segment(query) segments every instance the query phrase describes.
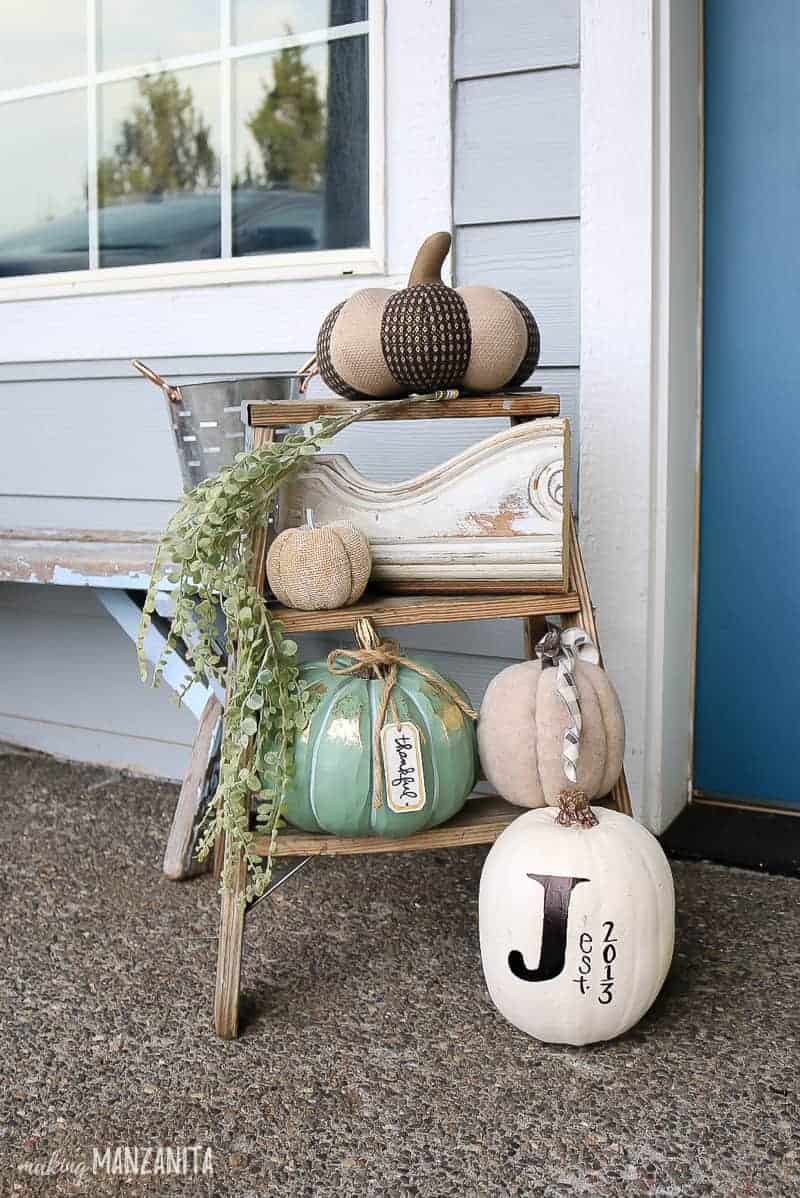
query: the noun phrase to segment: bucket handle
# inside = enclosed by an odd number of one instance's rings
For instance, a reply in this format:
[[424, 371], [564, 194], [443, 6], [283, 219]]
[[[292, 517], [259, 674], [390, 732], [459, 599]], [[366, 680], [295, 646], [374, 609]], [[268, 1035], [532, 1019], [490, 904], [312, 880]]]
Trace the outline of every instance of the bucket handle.
[[180, 387], [171, 385], [161, 376], [155, 371], [140, 360], [136, 359], [131, 361], [131, 366], [146, 378], [161, 389], [168, 401], [175, 403], [182, 401], [182, 395]]

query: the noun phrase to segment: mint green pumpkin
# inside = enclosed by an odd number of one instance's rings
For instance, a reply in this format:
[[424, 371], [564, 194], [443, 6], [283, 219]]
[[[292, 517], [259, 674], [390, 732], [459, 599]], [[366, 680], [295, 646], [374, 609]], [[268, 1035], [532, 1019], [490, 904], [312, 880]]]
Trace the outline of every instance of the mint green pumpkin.
[[[477, 750], [474, 722], [460, 710], [451, 697], [411, 669], [401, 666], [391, 695], [399, 720], [412, 723], [418, 728], [425, 789], [425, 804], [419, 811], [392, 811], [384, 793], [378, 809], [373, 804], [373, 734], [385, 682], [367, 677], [333, 675], [325, 662], [313, 662], [301, 667], [302, 680], [313, 687], [315, 705], [309, 723], [295, 738], [295, 771], [286, 796], [286, 819], [293, 826], [303, 830], [352, 837], [375, 836], [397, 838], [440, 824], [457, 814], [475, 785]], [[429, 663], [415, 659], [429, 674], [441, 678]], [[445, 678], [446, 685], [467, 701], [462, 690]], [[388, 712], [384, 724], [394, 722], [394, 716]]]

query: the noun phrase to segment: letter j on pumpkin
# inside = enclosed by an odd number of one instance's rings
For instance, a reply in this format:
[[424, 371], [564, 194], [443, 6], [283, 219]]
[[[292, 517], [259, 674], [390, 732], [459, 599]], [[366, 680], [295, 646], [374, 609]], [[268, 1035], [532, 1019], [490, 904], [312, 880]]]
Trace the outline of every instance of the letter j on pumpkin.
[[670, 867], [657, 840], [634, 819], [603, 807], [591, 807], [597, 823], [588, 823], [586, 808], [579, 810], [575, 791], [568, 794], [575, 809], [544, 807], [524, 813], [503, 831], [486, 858], [480, 882], [479, 915], [481, 955], [487, 988], [498, 1011], [519, 1029], [545, 1042], [583, 1045], [620, 1036], [642, 1018], [657, 998], [671, 963], [674, 934], [674, 892]]

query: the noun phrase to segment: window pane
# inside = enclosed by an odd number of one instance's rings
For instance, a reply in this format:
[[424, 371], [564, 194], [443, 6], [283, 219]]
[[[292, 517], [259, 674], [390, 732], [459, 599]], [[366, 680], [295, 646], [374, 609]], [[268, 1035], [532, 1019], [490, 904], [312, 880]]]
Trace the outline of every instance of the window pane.
[[219, 44], [219, 0], [138, 0], [134, 5], [128, 0], [99, 0], [99, 65], [103, 70], [218, 49]]
[[87, 130], [86, 93], [82, 90], [75, 91], [0, 105], [0, 155], [5, 180], [14, 184], [0, 190], [0, 276], [23, 275], [88, 268], [88, 222], [86, 214]]
[[234, 42], [240, 44], [282, 37], [290, 33], [299, 34], [367, 19], [367, 0], [256, 0], [233, 0]]
[[0, 91], [20, 87], [85, 75], [87, 67], [86, 19], [86, 0], [17, 0], [13, 4], [6, 0], [0, 7]]
[[368, 245], [368, 76], [367, 37], [361, 36], [239, 60], [234, 67], [235, 142], [234, 146], [233, 249], [235, 256]]
[[219, 145], [217, 127], [219, 70], [215, 65], [105, 85], [99, 91], [100, 125], [100, 156], [98, 166], [98, 187], [100, 211], [100, 265], [105, 267], [214, 258], [220, 256]]

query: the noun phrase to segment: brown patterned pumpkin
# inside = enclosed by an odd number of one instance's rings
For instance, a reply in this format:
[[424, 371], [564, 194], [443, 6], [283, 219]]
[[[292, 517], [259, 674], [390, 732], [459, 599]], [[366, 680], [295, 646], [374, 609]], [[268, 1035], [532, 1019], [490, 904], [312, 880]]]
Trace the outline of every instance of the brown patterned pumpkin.
[[381, 288], [362, 289], [335, 307], [324, 320], [317, 340], [317, 363], [324, 382], [334, 392], [348, 398], [382, 398], [449, 388], [488, 393], [518, 386], [530, 376], [539, 361], [540, 341], [538, 326], [527, 305], [510, 293], [479, 285], [451, 289], [441, 281], [441, 266], [451, 246], [450, 233], [440, 232], [428, 237], [417, 254], [407, 288], [397, 291]]

